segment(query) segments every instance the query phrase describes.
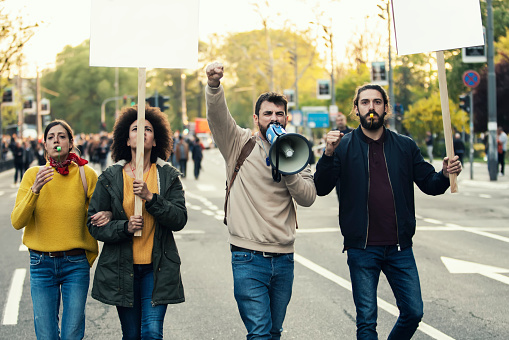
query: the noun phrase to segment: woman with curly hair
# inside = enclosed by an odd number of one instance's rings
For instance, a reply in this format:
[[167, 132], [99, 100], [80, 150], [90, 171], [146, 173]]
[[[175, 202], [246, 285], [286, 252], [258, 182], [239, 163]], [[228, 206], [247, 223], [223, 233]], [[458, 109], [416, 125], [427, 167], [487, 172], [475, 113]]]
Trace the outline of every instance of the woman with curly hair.
[[[98, 262], [93, 282], [92, 297], [104, 303], [116, 306], [121, 324], [124, 339], [162, 339], [164, 318], [168, 304], [184, 302], [184, 295], [180, 270], [180, 259], [174, 238], [173, 232], [183, 229], [187, 221], [184, 193], [178, 170], [165, 161], [171, 153], [172, 143], [172, 132], [167, 118], [157, 107], [146, 107], [145, 118], [144, 145], [144, 164], [136, 164], [137, 132], [137, 106], [125, 108], [119, 116], [114, 126], [111, 150], [112, 158], [116, 163], [107, 168], [100, 176], [89, 206], [87, 225], [92, 236], [104, 243]], [[102, 211], [112, 211], [112, 218], [106, 225], [97, 226], [96, 214]], [[142, 215], [134, 215], [134, 196], [141, 197], [143, 204]], [[135, 179], [136, 166], [143, 166], [143, 179]], [[142, 236], [133, 236], [137, 230], [143, 230]]]

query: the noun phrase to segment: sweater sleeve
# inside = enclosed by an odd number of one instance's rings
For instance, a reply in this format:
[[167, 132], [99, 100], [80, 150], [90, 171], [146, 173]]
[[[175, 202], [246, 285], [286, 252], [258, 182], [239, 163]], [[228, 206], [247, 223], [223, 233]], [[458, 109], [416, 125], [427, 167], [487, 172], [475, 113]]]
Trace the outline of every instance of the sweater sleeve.
[[246, 140], [250, 137], [251, 134], [249, 130], [239, 127], [230, 113], [225, 98], [223, 86], [221, 85], [217, 88], [212, 88], [207, 85], [206, 90], [207, 119], [215, 142], [223, 157], [229, 165], [232, 161], [232, 160], [236, 158]]
[[19, 188], [17, 194], [16, 199], [15, 206], [11, 214], [11, 221], [12, 225], [15, 229], [19, 230], [27, 226], [30, 220], [33, 216], [34, 209], [35, 209], [37, 200], [39, 195], [33, 193], [31, 188], [35, 180], [35, 176], [36, 176], [39, 169], [37, 166], [26, 171], [23, 177]]
[[287, 187], [292, 197], [298, 204], [302, 206], [307, 207], [311, 206], [314, 202], [316, 198], [316, 190], [312, 175], [310, 166], [308, 165], [304, 170], [297, 174], [285, 176], [282, 176], [284, 179]]

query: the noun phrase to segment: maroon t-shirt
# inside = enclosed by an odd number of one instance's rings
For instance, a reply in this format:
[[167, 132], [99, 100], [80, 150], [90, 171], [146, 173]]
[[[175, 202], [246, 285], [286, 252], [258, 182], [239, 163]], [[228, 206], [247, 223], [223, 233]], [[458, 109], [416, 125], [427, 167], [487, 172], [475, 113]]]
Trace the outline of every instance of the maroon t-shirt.
[[375, 141], [366, 136], [366, 139], [369, 145], [369, 193], [368, 202], [369, 220], [367, 245], [395, 245], [398, 243], [397, 232], [397, 227], [394, 198], [389, 178], [383, 147], [383, 143], [385, 139], [385, 130], [380, 138]]

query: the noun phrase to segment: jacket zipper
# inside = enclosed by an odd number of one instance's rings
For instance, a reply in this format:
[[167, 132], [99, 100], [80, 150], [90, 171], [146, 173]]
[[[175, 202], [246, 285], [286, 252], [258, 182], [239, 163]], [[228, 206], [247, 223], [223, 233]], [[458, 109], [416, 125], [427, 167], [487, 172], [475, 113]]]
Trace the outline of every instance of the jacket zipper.
[[388, 168], [387, 162], [385, 154], [385, 146], [384, 144], [382, 145], [383, 149], [384, 159], [386, 167], [387, 174], [389, 181], [389, 182], [393, 196], [393, 203], [395, 215], [397, 235], [397, 247], [398, 251], [401, 251], [399, 239], [399, 229], [397, 217], [396, 205], [395, 204], [394, 193], [393, 189], [392, 184], [389, 173]]
[[364, 249], [368, 248], [367, 247], [368, 238], [369, 234], [369, 203], [370, 183], [370, 175], [369, 164], [370, 166], [369, 159], [369, 152], [370, 146], [368, 143], [367, 157], [367, 161], [368, 179], [368, 184], [367, 199], [366, 203], [367, 217], [366, 233], [366, 237]]

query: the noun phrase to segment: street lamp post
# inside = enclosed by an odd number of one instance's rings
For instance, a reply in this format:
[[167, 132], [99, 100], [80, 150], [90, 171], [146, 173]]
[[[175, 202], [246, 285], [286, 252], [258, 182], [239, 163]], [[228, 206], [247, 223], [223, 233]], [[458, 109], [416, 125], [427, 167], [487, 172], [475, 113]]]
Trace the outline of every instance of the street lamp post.
[[[392, 58], [391, 45], [391, 31], [390, 8], [390, 0], [387, 0], [387, 10], [388, 32], [388, 55], [389, 77], [389, 93], [390, 107], [393, 108], [394, 106], [394, 98], [393, 75]], [[389, 124], [392, 129], [396, 132], [395, 117], [393, 113], [389, 118]]]
[[494, 63], [494, 30], [493, 15], [492, 0], [487, 0], [488, 27], [487, 32], [487, 52], [488, 74], [488, 83], [487, 81], [488, 88], [488, 131], [489, 135], [488, 168], [489, 176], [491, 181], [497, 180], [498, 166], [498, 157], [496, 140], [497, 120], [496, 77]]
[[[101, 124], [104, 124], [105, 122], [105, 109], [106, 103], [111, 102], [109, 101], [119, 100], [123, 98], [122, 96], [118, 96], [114, 97], [107, 98], [102, 102], [101, 107]], [[130, 99], [134, 97], [126, 94], [126, 97], [130, 98]]]
[[[385, 20], [384, 12], [388, 13], [387, 14], [388, 36], [388, 64], [389, 72], [388, 76], [389, 94], [389, 104], [392, 109], [394, 106], [394, 99], [393, 76], [392, 58], [391, 41], [391, 31], [390, 8], [390, 0], [387, 0], [386, 8], [382, 7], [381, 5], [377, 5], [382, 12], [382, 14], [379, 14], [379, 17]], [[389, 118], [389, 125], [392, 130], [397, 131], [396, 126], [396, 119], [393, 113]], [[385, 0], [381, 1], [385, 3]]]

